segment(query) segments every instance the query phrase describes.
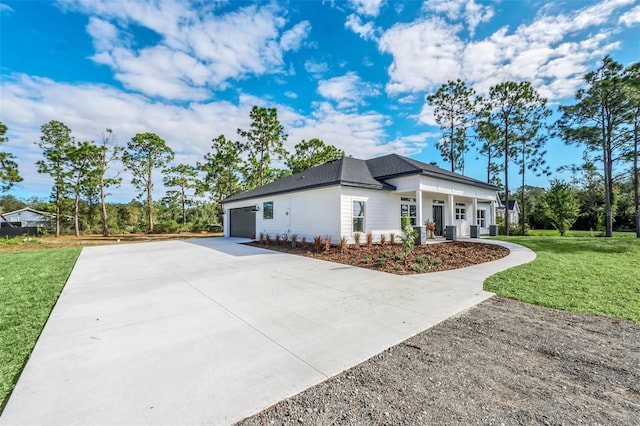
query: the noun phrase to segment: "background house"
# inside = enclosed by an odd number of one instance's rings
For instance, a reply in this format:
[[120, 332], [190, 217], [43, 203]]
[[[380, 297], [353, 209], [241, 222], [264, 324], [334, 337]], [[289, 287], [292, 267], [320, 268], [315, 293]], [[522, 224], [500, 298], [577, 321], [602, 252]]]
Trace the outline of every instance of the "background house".
[[[509, 219], [510, 224], [519, 224], [519, 216], [520, 212], [519, 207], [517, 200], [511, 200], [508, 201]], [[499, 219], [500, 217], [504, 223], [505, 215], [505, 206], [503, 202], [498, 198], [498, 202], [496, 206], [496, 214]]]
[[0, 217], [0, 235], [7, 236], [20, 235], [27, 234], [34, 235], [39, 232], [46, 231], [50, 231], [55, 220], [55, 214], [39, 211], [29, 207], [1, 214]]
[[226, 199], [224, 204], [224, 236], [254, 238], [260, 234], [296, 234], [309, 240], [318, 235], [330, 235], [335, 243], [343, 236], [352, 242], [354, 234], [371, 232], [376, 240], [383, 234], [401, 236], [401, 216], [408, 216], [414, 225], [423, 227], [426, 220], [436, 221], [436, 235], [442, 235], [446, 226], [456, 226], [457, 235], [470, 235], [470, 225], [477, 224], [480, 216], [484, 217], [484, 232], [488, 232], [488, 225], [495, 224], [496, 187], [437, 167], [395, 154], [364, 161], [349, 157], [338, 159]]

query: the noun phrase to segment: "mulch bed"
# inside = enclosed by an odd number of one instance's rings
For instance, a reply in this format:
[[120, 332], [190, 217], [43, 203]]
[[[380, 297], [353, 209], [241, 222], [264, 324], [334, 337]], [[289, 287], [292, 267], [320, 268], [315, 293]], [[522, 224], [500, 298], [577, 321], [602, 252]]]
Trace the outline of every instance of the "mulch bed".
[[509, 254], [509, 250], [504, 247], [492, 244], [464, 242], [460, 241], [438, 243], [416, 246], [408, 253], [403, 253], [401, 245], [362, 244], [358, 246], [352, 245], [345, 249], [333, 246], [326, 250], [322, 248], [316, 251], [313, 245], [292, 247], [290, 243], [285, 245], [272, 243], [267, 245], [256, 242], [246, 243], [252, 246], [274, 250], [291, 254], [300, 255], [333, 262], [402, 275], [450, 270], [462, 268], [503, 258]]

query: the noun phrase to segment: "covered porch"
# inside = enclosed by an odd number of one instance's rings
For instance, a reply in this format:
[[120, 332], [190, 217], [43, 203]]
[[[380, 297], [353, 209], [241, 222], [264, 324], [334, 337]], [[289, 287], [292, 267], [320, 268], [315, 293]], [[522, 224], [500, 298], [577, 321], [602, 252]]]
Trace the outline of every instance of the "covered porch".
[[418, 233], [418, 243], [424, 243], [428, 241], [431, 233], [426, 226], [430, 222], [435, 225], [434, 234], [436, 238], [456, 239], [462, 237], [477, 238], [481, 235], [490, 235], [496, 229], [491, 226], [496, 224], [496, 194], [457, 194], [450, 192], [438, 192], [430, 190], [417, 189], [413, 190], [397, 190], [400, 200], [400, 216], [407, 216]]

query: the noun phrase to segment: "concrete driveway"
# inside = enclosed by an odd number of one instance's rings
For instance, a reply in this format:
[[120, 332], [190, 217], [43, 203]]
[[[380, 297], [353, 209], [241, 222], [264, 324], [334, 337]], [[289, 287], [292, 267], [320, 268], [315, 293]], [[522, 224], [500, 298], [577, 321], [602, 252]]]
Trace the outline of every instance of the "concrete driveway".
[[508, 243], [513, 253], [503, 260], [454, 271], [403, 277], [238, 245], [238, 240], [218, 238], [85, 248], [0, 419], [1, 424], [81, 425], [146, 424], [230, 424], [322, 381], [493, 295], [482, 290], [483, 279], [496, 272], [534, 259], [535, 255], [528, 249]]

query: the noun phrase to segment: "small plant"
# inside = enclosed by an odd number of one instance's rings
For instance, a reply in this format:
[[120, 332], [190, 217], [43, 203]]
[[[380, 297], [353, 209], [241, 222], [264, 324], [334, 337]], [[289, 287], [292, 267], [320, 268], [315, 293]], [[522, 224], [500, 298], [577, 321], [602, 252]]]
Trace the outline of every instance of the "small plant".
[[384, 246], [386, 243], [386, 236], [385, 234], [381, 234], [380, 239], [380, 244]]
[[415, 240], [417, 236], [417, 232], [411, 224], [410, 218], [407, 216], [402, 216], [402, 223], [404, 234], [402, 238], [402, 250], [407, 253], [411, 252], [415, 245]]
[[325, 235], [323, 238], [324, 251], [327, 252], [330, 250], [331, 246], [331, 236], [329, 235]]
[[392, 245], [396, 244], [395, 243], [395, 233], [390, 233], [390, 239], [389, 243]]
[[394, 264], [393, 269], [397, 271], [402, 271], [404, 270], [404, 266], [400, 264]]
[[292, 234], [291, 237], [291, 246], [292, 248], [296, 248], [298, 241], [298, 235], [296, 234]]
[[353, 234], [354, 239], [356, 248], [359, 248], [360, 246], [360, 242], [361, 234], [357, 232]]
[[376, 259], [376, 262], [377, 266], [381, 267], [385, 265], [386, 263], [386, 258], [382, 257], [380, 257]]
[[385, 258], [389, 258], [391, 255], [390, 253], [385, 251], [386, 252], [382, 252], [380, 256], [381, 257]]
[[418, 263], [422, 264], [426, 262], [427, 260], [427, 256], [425, 255], [419, 255], [415, 257], [415, 261]]
[[431, 258], [428, 263], [429, 267], [440, 265], [442, 263], [441, 259], [437, 258]]
[[373, 261], [372, 260], [370, 257], [366, 257], [361, 260], [361, 263], [369, 265], [367, 264], [369, 264]]
[[265, 245], [267, 245], [268, 246], [271, 242], [271, 236], [267, 233], [265, 236]]
[[405, 257], [405, 253], [403, 252], [398, 252], [394, 254], [394, 259], [398, 261], [403, 260]]
[[340, 249], [342, 253], [346, 253], [348, 248], [348, 241], [346, 236], [342, 236], [340, 239]]
[[280, 234], [276, 234], [275, 237], [275, 245], [281, 245], [281, 238]]
[[372, 245], [373, 239], [373, 235], [370, 231], [366, 233], [366, 243], [367, 247], [370, 247]]
[[314, 242], [314, 248], [317, 254], [319, 252], [322, 244], [322, 237], [318, 235], [319, 236], [314, 236], [313, 240]]
[[287, 234], [283, 234], [282, 237], [282, 245], [284, 246], [288, 245], [289, 239], [289, 235]]
[[306, 250], [308, 248], [308, 244], [306, 236], [303, 236], [300, 243], [300, 247], [304, 250]]
[[265, 238], [264, 233], [261, 232], [259, 235], [259, 242], [260, 244], [264, 244], [264, 240]]
[[415, 263], [411, 265], [410, 268], [412, 271], [420, 273], [420, 272], [424, 272], [425, 268], [423, 265], [416, 263]]

